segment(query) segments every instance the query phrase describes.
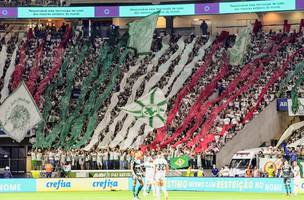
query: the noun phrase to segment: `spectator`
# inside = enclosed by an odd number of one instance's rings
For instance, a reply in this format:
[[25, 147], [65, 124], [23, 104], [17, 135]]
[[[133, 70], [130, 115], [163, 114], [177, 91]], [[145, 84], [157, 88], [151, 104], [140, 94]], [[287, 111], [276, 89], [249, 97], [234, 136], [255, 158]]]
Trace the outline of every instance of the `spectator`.
[[203, 34], [204, 36], [208, 35], [208, 25], [205, 21], [204, 19], [200, 26], [202, 32], [202, 36]]
[[217, 166], [214, 164], [213, 163], [212, 171], [211, 169], [212, 174], [214, 177], [218, 177], [219, 175], [219, 169], [215, 167]]
[[10, 167], [6, 166], [4, 172], [3, 177], [6, 178], [13, 178], [12, 174], [10, 170]]
[[103, 153], [103, 169], [108, 170], [109, 168], [109, 150], [107, 149], [105, 149]]
[[39, 150], [38, 148], [38, 152], [36, 154], [36, 168], [37, 170], [41, 170], [42, 168], [42, 159], [43, 155], [40, 148]]
[[120, 155], [120, 153], [118, 148], [115, 148], [114, 152], [113, 153], [113, 162], [114, 166], [113, 164], [113, 169], [117, 170], [121, 167], [119, 166], [120, 164], [120, 159], [119, 161]]
[[271, 178], [275, 177], [275, 169], [273, 164], [272, 164], [266, 169], [267, 175], [270, 179]]
[[227, 165], [221, 169], [220, 173], [222, 177], [229, 177], [230, 175], [230, 170], [228, 166]]
[[294, 149], [293, 149], [290, 155], [290, 159], [291, 163], [295, 161], [297, 161], [297, 155]]
[[248, 178], [252, 178], [253, 176], [252, 169], [248, 166], [246, 170], [245, 171], [245, 177]]
[[44, 169], [45, 167], [46, 177], [47, 178], [51, 178], [52, 176], [53, 169], [53, 165], [50, 163], [46, 163]]
[[197, 177], [203, 177], [204, 175], [204, 171], [202, 167], [198, 169], [197, 173]]
[[193, 167], [189, 166], [186, 172], [186, 177], [191, 177], [192, 175], [192, 168]]
[[256, 167], [254, 167], [253, 173], [253, 177], [256, 178], [260, 177], [260, 173], [258, 168]]
[[101, 170], [103, 166], [103, 161], [102, 163], [103, 158], [103, 154], [100, 148], [97, 153], [97, 166], [99, 170]]
[[36, 163], [37, 165], [36, 153], [33, 149], [30, 153], [31, 157], [31, 162], [32, 168], [33, 170], [37, 170], [37, 168]]

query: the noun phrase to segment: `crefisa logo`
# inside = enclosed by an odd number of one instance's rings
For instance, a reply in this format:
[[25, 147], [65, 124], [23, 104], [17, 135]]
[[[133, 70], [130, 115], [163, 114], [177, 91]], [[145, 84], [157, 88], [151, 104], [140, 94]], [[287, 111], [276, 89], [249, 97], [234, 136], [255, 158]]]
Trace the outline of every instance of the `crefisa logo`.
[[71, 184], [72, 186], [71, 182], [67, 181], [65, 181], [61, 179], [62, 180], [54, 181], [46, 182], [46, 188], [55, 188], [57, 190], [61, 188], [71, 188]]
[[110, 179], [105, 179], [101, 181], [94, 181], [92, 184], [93, 188], [104, 188], [102, 189], [110, 188], [114, 188], [118, 187], [118, 182], [116, 181], [114, 181]]

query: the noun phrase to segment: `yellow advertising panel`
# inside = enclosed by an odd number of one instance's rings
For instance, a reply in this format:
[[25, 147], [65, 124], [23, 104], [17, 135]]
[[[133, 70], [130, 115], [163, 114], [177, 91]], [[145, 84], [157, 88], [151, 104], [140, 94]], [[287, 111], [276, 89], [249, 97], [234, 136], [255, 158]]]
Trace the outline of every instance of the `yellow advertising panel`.
[[128, 190], [128, 178], [76, 178], [68, 179], [52, 178], [50, 179], [37, 179], [37, 190], [38, 192], [51, 191], [100, 191], [121, 190]]
[[295, 189], [297, 193], [304, 193], [304, 179], [294, 179]]

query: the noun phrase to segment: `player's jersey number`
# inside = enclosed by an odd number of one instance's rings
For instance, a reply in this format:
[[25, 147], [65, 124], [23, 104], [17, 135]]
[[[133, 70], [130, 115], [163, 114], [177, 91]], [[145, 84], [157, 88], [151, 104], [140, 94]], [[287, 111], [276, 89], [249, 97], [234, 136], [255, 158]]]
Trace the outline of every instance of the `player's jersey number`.
[[157, 164], [157, 170], [160, 171], [165, 171], [166, 166], [167, 165], [163, 163], [161, 164]]

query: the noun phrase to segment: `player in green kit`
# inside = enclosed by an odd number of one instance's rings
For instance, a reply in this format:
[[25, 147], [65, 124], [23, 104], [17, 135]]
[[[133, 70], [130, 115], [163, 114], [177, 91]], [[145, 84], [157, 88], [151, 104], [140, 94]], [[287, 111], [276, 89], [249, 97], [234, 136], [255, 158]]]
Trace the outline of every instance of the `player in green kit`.
[[[133, 186], [132, 190], [133, 192], [134, 200], [138, 200], [139, 198], [138, 196], [144, 185], [143, 178], [144, 173], [143, 166], [142, 158], [142, 154], [139, 150], [138, 152], [136, 152], [131, 162], [131, 167], [133, 182]], [[140, 185], [136, 192], [136, 185], [138, 181]]]
[[286, 159], [282, 168], [282, 176], [284, 179], [284, 183], [286, 190], [287, 195], [290, 196], [292, 192], [291, 190], [291, 186], [290, 183], [291, 185], [292, 172], [292, 168], [289, 164], [287, 160]]

